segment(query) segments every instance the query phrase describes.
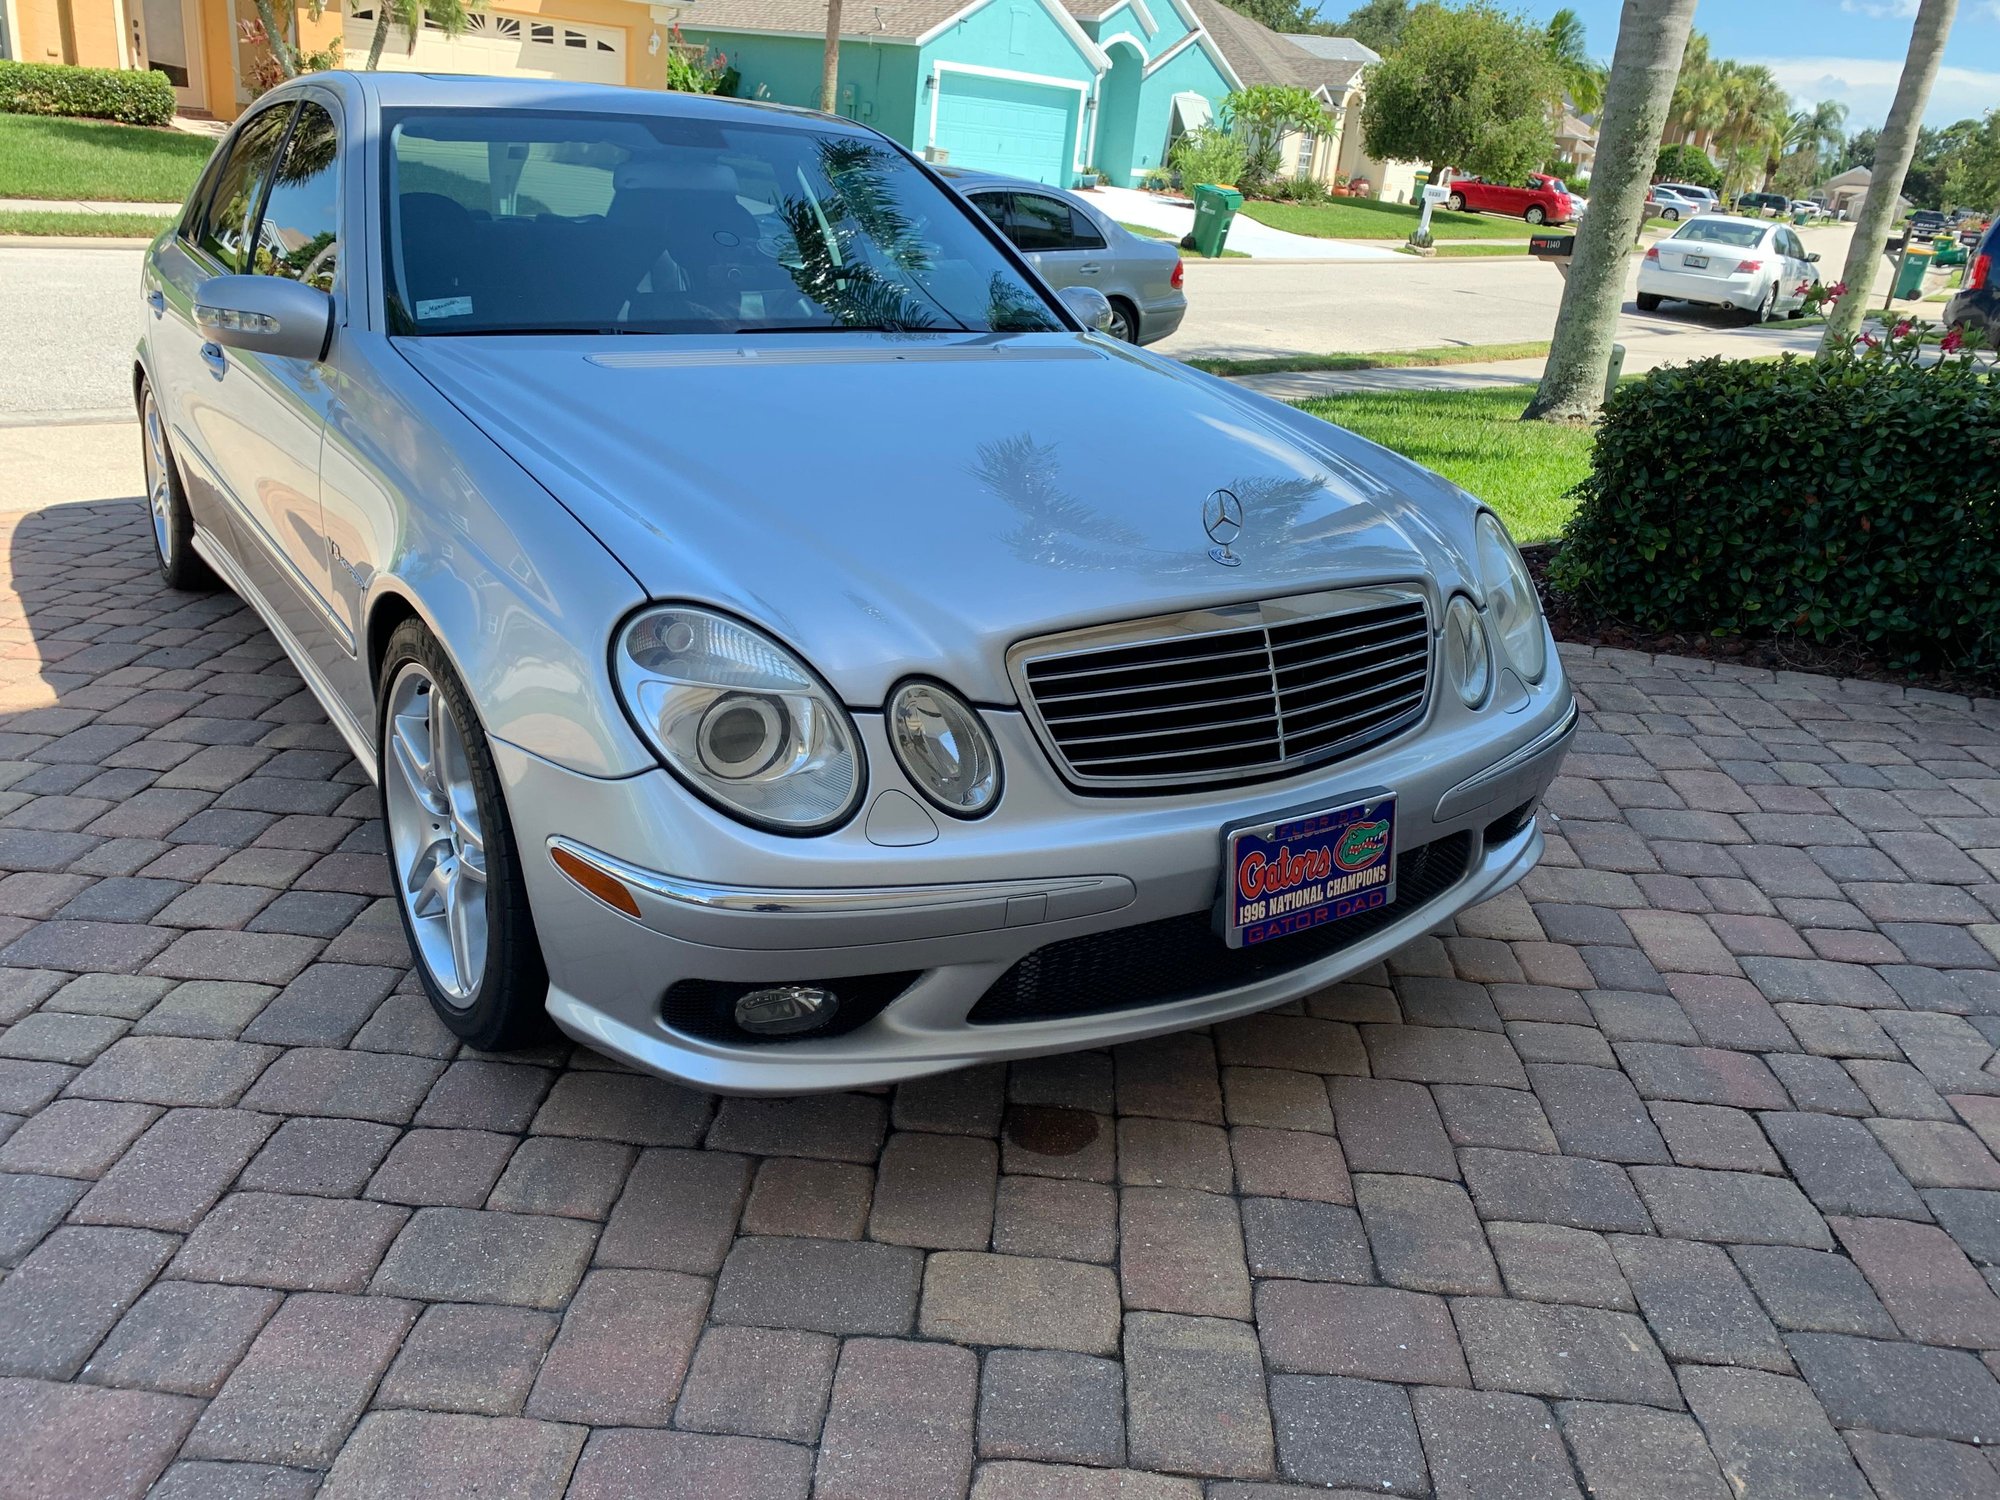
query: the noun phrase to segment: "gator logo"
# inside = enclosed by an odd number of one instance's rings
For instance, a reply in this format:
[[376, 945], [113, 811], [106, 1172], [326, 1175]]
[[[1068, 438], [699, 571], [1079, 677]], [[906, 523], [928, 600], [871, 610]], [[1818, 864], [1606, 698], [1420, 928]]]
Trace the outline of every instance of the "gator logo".
[[1387, 850], [1390, 833], [1390, 823], [1385, 818], [1357, 824], [1343, 834], [1333, 852], [1334, 861], [1342, 871], [1350, 872], [1364, 868], [1381, 858]]

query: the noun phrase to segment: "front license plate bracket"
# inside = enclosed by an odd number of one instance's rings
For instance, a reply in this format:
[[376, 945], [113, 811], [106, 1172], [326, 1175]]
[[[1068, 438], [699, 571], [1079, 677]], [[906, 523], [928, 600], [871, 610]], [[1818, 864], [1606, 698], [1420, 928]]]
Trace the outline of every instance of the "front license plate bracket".
[[1393, 903], [1395, 897], [1396, 795], [1376, 788], [1337, 804], [1257, 823], [1231, 826], [1223, 831], [1224, 882], [1217, 924], [1229, 948], [1255, 946]]

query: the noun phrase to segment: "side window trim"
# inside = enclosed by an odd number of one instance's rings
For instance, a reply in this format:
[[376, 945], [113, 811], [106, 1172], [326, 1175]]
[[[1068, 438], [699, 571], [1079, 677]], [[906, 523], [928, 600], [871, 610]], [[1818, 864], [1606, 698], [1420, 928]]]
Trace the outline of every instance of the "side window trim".
[[[343, 196], [345, 178], [344, 155], [345, 132], [344, 119], [336, 97], [317, 89], [301, 91], [298, 103], [276, 155], [260, 201], [257, 224], [258, 236], [269, 213], [270, 202], [292, 141], [304, 121], [307, 107], [319, 108], [334, 130], [335, 145], [332, 167], [335, 177], [333, 200], [335, 244], [338, 252], [334, 261], [332, 290], [337, 306], [336, 318], [345, 323], [344, 296], [348, 241], [344, 231], [345, 218]], [[276, 271], [256, 272], [254, 247], [258, 238], [252, 236], [252, 273], [278, 275]]]
[[304, 100], [300, 97], [293, 100], [290, 106], [290, 116], [271, 158], [258, 191], [255, 210], [246, 220], [245, 251], [248, 263], [244, 269], [244, 274], [256, 274], [257, 248], [269, 199], [300, 119]]
[[212, 265], [221, 265], [201, 244], [210, 225], [215, 193], [221, 188], [229, 165], [246, 136], [258, 121], [281, 110], [290, 114], [259, 191], [255, 214], [245, 223], [260, 230], [265, 198], [268, 194], [271, 177], [296, 122], [299, 100], [295, 97], [289, 101], [246, 114], [229, 138], [227, 153], [217, 157], [213, 180], [208, 184], [205, 203], [189, 225], [193, 233], [185, 248]]

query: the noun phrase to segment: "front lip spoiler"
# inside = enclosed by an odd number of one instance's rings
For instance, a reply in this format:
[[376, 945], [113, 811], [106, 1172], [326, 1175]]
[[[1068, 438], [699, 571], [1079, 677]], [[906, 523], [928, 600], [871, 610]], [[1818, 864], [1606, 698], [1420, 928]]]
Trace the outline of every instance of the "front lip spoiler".
[[[1100, 914], [1129, 906], [1137, 895], [1133, 881], [1118, 875], [1064, 876], [929, 885], [768, 889], [723, 885], [651, 871], [559, 835], [547, 845], [607, 874], [631, 891], [640, 910], [638, 924], [672, 937], [719, 947], [766, 949], [835, 946], [957, 935]], [[630, 920], [636, 919], [593, 894], [600, 903]]]

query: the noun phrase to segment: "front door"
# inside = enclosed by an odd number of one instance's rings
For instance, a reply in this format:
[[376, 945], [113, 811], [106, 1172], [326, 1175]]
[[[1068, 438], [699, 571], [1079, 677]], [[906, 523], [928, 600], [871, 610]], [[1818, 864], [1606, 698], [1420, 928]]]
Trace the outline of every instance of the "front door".
[[184, 110], [209, 110], [211, 106], [206, 91], [202, 60], [200, 0], [141, 0], [139, 15], [145, 68], [165, 74], [173, 88], [177, 108]]

